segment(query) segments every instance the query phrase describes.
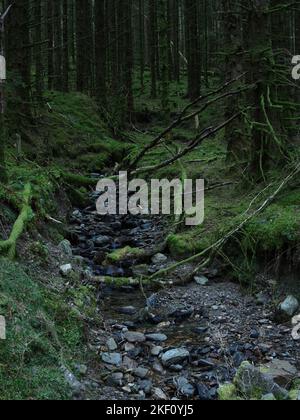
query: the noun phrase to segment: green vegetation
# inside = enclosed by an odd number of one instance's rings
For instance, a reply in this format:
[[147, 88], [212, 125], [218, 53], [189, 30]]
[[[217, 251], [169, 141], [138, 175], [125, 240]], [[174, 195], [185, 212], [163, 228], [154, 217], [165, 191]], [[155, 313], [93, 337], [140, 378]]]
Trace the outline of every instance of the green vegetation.
[[70, 399], [70, 390], [68, 385], [65, 381], [61, 366], [67, 366], [76, 360], [80, 361], [84, 350], [83, 339], [83, 325], [78, 315], [65, 304], [65, 296], [60, 293], [52, 291], [27, 275], [19, 264], [13, 263], [5, 259], [0, 259], [0, 313], [5, 314], [7, 325], [7, 340], [0, 342], [0, 399], [4, 400], [9, 399], [25, 400], [30, 399]]

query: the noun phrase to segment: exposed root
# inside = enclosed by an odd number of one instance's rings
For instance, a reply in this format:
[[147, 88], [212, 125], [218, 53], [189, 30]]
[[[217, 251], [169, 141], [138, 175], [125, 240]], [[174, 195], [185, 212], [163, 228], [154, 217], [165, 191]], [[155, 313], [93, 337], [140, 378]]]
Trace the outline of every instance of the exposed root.
[[32, 217], [33, 213], [30, 204], [32, 196], [31, 191], [31, 184], [26, 184], [23, 194], [21, 211], [12, 229], [9, 239], [5, 241], [0, 241], [0, 254], [5, 254], [9, 259], [14, 259], [16, 254], [16, 245], [18, 240], [22, 234], [28, 222]]

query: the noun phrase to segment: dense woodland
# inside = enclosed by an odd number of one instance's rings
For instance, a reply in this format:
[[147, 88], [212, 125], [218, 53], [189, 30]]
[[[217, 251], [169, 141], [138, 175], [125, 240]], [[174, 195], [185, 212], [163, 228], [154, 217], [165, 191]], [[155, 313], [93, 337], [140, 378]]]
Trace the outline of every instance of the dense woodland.
[[[196, 399], [300, 399], [299, 374], [299, 334], [290, 326], [299, 324], [299, 258], [300, 206], [299, 179], [300, 121], [300, 1], [258, 0], [0, 0], [0, 55], [6, 58], [7, 79], [0, 84], [0, 399], [111, 399]], [[205, 223], [190, 229], [178, 217], [101, 219], [94, 214], [94, 191], [98, 177], [105, 174], [117, 180], [119, 169], [128, 171], [130, 176], [205, 179]], [[272, 382], [253, 366], [273, 362]], [[7, 339], [2, 341], [3, 330], [2, 317], [7, 319]], [[259, 381], [246, 387], [242, 379], [250, 376]]]
[[[297, 132], [297, 121], [293, 120], [298, 87], [290, 76], [291, 58], [300, 51], [299, 10], [297, 3], [287, 4], [279, 0], [263, 1], [250, 1], [245, 5], [238, 1], [163, 0], [159, 1], [67, 1], [18, 1], [14, 3], [5, 23], [5, 47], [10, 81], [14, 88], [12, 99], [13, 118], [21, 121], [21, 125], [34, 124], [41, 108], [46, 105], [48, 93], [54, 90], [64, 92], [82, 91], [96, 99], [101, 114], [115, 131], [135, 121], [138, 110], [135, 105], [135, 99], [145, 92], [152, 98], [159, 98], [167, 122], [172, 108], [170, 93], [170, 83], [187, 80], [186, 97], [193, 101], [208, 89], [239, 77], [238, 88], [242, 90], [235, 98], [229, 97], [225, 111], [225, 119], [239, 114], [226, 130], [229, 155], [235, 159], [247, 159], [253, 172], [262, 171], [265, 165], [272, 164], [288, 157], [291, 134]], [[2, 10], [11, 3], [2, 1]], [[4, 146], [4, 138], [2, 134], [1, 151]], [[178, 87], [178, 95], [183, 94]]]

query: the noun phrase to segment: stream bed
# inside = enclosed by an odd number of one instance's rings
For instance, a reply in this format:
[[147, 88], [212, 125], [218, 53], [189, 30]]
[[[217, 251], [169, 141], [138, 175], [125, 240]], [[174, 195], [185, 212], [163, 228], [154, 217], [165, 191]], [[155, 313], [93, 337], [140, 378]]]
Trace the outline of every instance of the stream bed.
[[[189, 265], [184, 266], [164, 280], [166, 287], [145, 287], [143, 291], [139, 286], [126, 285], [119, 287], [108, 285], [101, 281], [104, 277], [119, 278], [130, 278], [140, 274], [151, 274], [175, 262], [163, 251], [156, 253], [159, 244], [164, 243], [168, 230], [168, 224], [159, 217], [99, 216], [93, 205], [83, 211], [74, 210], [71, 221], [73, 249], [75, 255], [80, 255], [87, 261], [91, 275], [98, 283], [98, 308], [103, 320], [103, 329], [90, 331], [90, 345], [98, 354], [99, 365], [92, 367], [92, 377], [100, 386], [97, 392], [97, 399], [199, 399], [204, 400], [217, 398], [220, 384], [231, 381], [242, 362], [246, 360], [256, 365], [276, 360], [283, 360], [299, 368], [299, 343], [292, 340], [290, 324], [278, 325], [273, 320], [272, 296], [267, 291], [258, 297], [246, 294], [239, 285], [221, 278], [216, 268], [200, 273], [194, 282], [180, 286], [174, 283], [195, 267]], [[108, 262], [107, 255], [125, 247], [139, 248], [147, 251], [147, 258], [131, 256], [115, 263]]]

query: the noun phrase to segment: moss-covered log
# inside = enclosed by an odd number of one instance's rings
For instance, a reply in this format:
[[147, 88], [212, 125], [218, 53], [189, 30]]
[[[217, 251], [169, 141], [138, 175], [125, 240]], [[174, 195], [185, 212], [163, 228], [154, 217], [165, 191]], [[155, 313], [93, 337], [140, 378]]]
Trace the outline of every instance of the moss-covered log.
[[32, 216], [32, 210], [30, 204], [32, 196], [32, 190], [30, 184], [26, 184], [23, 194], [22, 205], [20, 213], [13, 227], [10, 235], [8, 240], [0, 242], [0, 254], [3, 254], [7, 256], [11, 259], [14, 259], [16, 252], [16, 245], [18, 240], [22, 234], [28, 222]]
[[77, 188], [85, 187], [87, 188], [96, 186], [97, 180], [91, 178], [76, 174], [74, 174], [67, 172], [62, 172], [62, 177], [64, 181], [74, 187], [79, 187]]

